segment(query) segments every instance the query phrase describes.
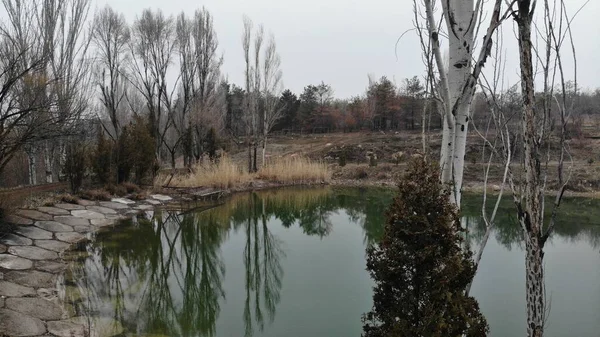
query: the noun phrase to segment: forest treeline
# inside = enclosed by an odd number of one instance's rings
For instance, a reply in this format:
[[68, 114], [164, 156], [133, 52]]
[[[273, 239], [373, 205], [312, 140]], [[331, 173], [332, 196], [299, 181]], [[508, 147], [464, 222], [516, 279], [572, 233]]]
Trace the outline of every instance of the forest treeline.
[[[244, 83], [230, 83], [224, 71], [213, 17], [207, 8], [170, 17], [159, 10], [143, 9], [131, 23], [120, 13], [108, 6], [92, 12], [89, 0], [5, 0], [1, 5], [6, 13], [0, 24], [0, 172], [2, 184], [10, 180], [2, 171], [21, 177], [27, 172], [28, 183], [53, 182], [68, 176], [70, 169], [82, 166], [67, 159], [67, 155], [83, 161], [82, 153], [93, 153], [89, 167], [106, 165], [110, 172], [101, 172], [102, 168], [92, 169], [101, 179], [107, 174], [109, 180], [142, 180], [136, 174], [150, 174], [160, 167], [191, 166], [205, 158], [213, 159], [225, 140], [248, 149], [248, 171], [257, 171], [257, 150], [261, 148], [264, 163], [268, 136], [273, 133], [309, 133], [369, 130], [411, 130], [424, 132], [442, 127], [439, 103], [425, 86], [425, 81], [416, 76], [396, 83], [384, 76], [378, 79], [366, 77], [364, 92], [349, 98], [335, 97], [335, 88], [325, 82], [307, 84], [300, 93], [284, 88], [280, 57], [274, 36], [245, 17], [239, 55], [231, 55], [245, 59]], [[584, 116], [596, 114], [600, 109], [600, 90], [587, 93], [578, 92], [573, 117], [574, 125], [585, 125]], [[477, 93], [474, 102], [473, 115], [475, 123], [487, 121], [489, 98]], [[506, 89], [499, 97], [504, 105], [518, 111], [521, 97], [517, 87]], [[137, 149], [144, 144], [150, 147], [142, 151]]]

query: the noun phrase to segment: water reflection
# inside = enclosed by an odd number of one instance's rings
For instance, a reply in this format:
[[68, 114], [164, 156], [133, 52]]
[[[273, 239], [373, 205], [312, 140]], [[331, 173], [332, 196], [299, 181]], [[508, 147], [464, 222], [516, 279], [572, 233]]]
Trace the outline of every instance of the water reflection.
[[[553, 234], [549, 240], [553, 242], [552, 238], [567, 239], [573, 242], [585, 241], [596, 249], [600, 249], [600, 200], [580, 198], [566, 198], [562, 202]], [[523, 249], [523, 233], [517, 221], [514, 205], [509, 198], [504, 198], [500, 205], [494, 229], [495, 240], [508, 250], [517, 249]], [[463, 199], [462, 222], [467, 225], [469, 238], [472, 244], [478, 245], [485, 232], [485, 224], [481, 218], [481, 197], [474, 195], [470, 195]], [[551, 208], [550, 200], [546, 200], [547, 204], [545, 208], [547, 213], [545, 218], [549, 219]]]
[[94, 242], [82, 247], [87, 256], [82, 263], [74, 265], [69, 282], [73, 282], [85, 291], [85, 300], [75, 303], [80, 315], [108, 317], [123, 324], [127, 331], [140, 334], [149, 332], [173, 336], [215, 336], [222, 301], [227, 298], [223, 284], [226, 273], [221, 247], [231, 233], [243, 233], [245, 238], [242, 258], [244, 270], [245, 298], [243, 310], [244, 334], [249, 337], [275, 320], [277, 307], [281, 299], [286, 253], [282, 241], [271, 229], [275, 221], [287, 228], [298, 226], [304, 234], [321, 238], [328, 236], [333, 231], [332, 216], [344, 209], [351, 221], [360, 224], [364, 231], [364, 243], [371, 243], [377, 241], [382, 232], [382, 217], [391, 195], [390, 191], [363, 190], [293, 189], [236, 195], [224, 205], [200, 213], [179, 211], [157, 212], [149, 219], [139, 218], [135, 223], [119, 227], [109, 233], [99, 233]]
[[[278, 315], [290, 315], [293, 311], [282, 312], [285, 296], [320, 296], [303, 292], [288, 295], [282, 286], [306, 282], [315, 275], [297, 273], [304, 265], [299, 264], [298, 254], [304, 254], [303, 250], [328, 246], [327, 254], [341, 252], [343, 244], [348, 261], [337, 258], [329, 264], [348, 263], [349, 268], [368, 278], [360, 257], [367, 245], [377, 242], [382, 236], [385, 211], [395, 191], [384, 189], [320, 188], [316, 189], [290, 189], [233, 195], [224, 205], [203, 212], [167, 211], [154, 213], [151, 217], [98, 234], [95, 240], [69, 255], [75, 262], [66, 282], [66, 299], [74, 304], [78, 315], [107, 318], [115, 326], [122, 325], [127, 333], [178, 336], [210, 336], [223, 335], [223, 326], [241, 324], [226, 335], [270, 335], [266, 327], [272, 326]], [[600, 246], [600, 226], [588, 226], [600, 217], [600, 204], [594, 201], [566, 200], [553, 239], [585, 240], [598, 250]], [[514, 218], [514, 207], [508, 200], [502, 203], [493, 237], [499, 244], [509, 250], [520, 249], [522, 234]], [[370, 308], [371, 286], [368, 279], [356, 281], [356, 276], [339, 279], [333, 270], [330, 282], [346, 286], [349, 293], [364, 294], [366, 307], [358, 307], [356, 317], [344, 317], [336, 324], [342, 328], [350, 321], [356, 321], [356, 335], [360, 335], [360, 314]], [[463, 222], [467, 225], [470, 245], [477, 247], [486, 228], [479, 216], [481, 197], [467, 195], [463, 209]], [[346, 226], [354, 226], [359, 232], [358, 247], [349, 236], [334, 242], [330, 239], [338, 234], [356, 233]], [[289, 246], [293, 240], [302, 242], [300, 250], [290, 251]], [[319, 246], [303, 247], [313, 243], [305, 238], [324, 242]], [[324, 312], [330, 321], [336, 312]], [[334, 296], [325, 289], [321, 296]], [[357, 251], [358, 256], [349, 256], [347, 252]], [[296, 297], [290, 301], [301, 302], [302, 298]], [[347, 306], [358, 305], [354, 299]]]

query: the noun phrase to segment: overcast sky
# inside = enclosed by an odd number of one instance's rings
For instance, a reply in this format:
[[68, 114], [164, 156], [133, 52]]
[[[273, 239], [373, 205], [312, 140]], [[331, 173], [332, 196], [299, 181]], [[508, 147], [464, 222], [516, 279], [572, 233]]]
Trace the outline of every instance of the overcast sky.
[[[223, 71], [231, 82], [242, 85], [244, 64], [241, 44], [242, 18], [245, 13], [257, 24], [262, 23], [266, 29], [275, 35], [282, 61], [284, 86], [297, 93], [301, 92], [304, 86], [324, 82], [332, 85], [336, 97], [343, 98], [363, 93], [368, 83], [367, 75], [371, 74], [378, 78], [384, 75], [400, 85], [405, 77], [422, 76], [424, 69], [421, 59], [418, 40], [414, 32], [408, 33], [395, 45], [402, 33], [413, 27], [412, 0], [305, 0], [301, 1], [279, 0], [208, 0], [202, 1], [178, 0], [97, 0], [95, 7], [103, 7], [106, 3], [124, 14], [129, 22], [133, 21], [143, 8], [160, 8], [167, 14], [175, 15], [182, 11], [192, 16], [195, 9], [204, 6], [213, 14], [221, 51], [224, 55]], [[581, 86], [589, 88], [600, 87], [600, 25], [600, 0], [591, 0], [585, 8], [577, 17], [572, 27], [578, 55], [579, 81]], [[518, 59], [515, 38], [510, 23], [506, 25], [505, 48], [508, 56], [506, 76], [508, 82], [517, 83]], [[587, 0], [566, 0], [569, 11], [574, 14]], [[571, 61], [565, 61], [571, 78], [573, 73]]]

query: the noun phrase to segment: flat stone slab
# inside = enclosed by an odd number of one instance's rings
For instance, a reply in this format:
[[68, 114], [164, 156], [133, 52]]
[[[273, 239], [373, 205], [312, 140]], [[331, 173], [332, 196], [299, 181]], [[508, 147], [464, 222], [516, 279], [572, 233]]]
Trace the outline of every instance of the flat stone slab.
[[3, 244], [0, 244], [0, 254], [6, 253], [7, 250], [7, 246]]
[[53, 261], [36, 261], [34, 267], [35, 265], [35, 269], [51, 273], [59, 273], [67, 269], [68, 265], [64, 263]]
[[85, 337], [85, 327], [81, 324], [79, 324], [69, 320], [65, 320], [63, 321], [51, 321], [47, 323], [48, 332], [56, 336], [63, 337]]
[[151, 205], [147, 204], [142, 204], [140, 205], [139, 205], [135, 207], [134, 208], [138, 210], [151, 210], [155, 208]]
[[68, 215], [71, 213], [67, 210], [55, 207], [47, 207], [43, 206], [45, 207], [38, 207], [38, 210], [44, 213], [46, 213], [52, 215]]
[[16, 215], [34, 220], [42, 221], [45, 220], [47, 221], [52, 220], [53, 216], [36, 210], [20, 209], [15, 212]]
[[89, 206], [96, 205], [96, 203], [97, 202], [88, 200], [81, 199], [77, 201], [78, 204], [82, 206]]
[[7, 222], [12, 224], [26, 226], [33, 225], [33, 220], [16, 215], [8, 215], [4, 218]]
[[73, 228], [70, 226], [60, 223], [56, 221], [36, 221], [34, 225], [39, 228], [41, 228], [48, 231], [55, 232], [72, 232]]
[[0, 239], [3, 243], [9, 246], [16, 246], [14, 245], [21, 246], [25, 246], [33, 244], [33, 240], [17, 235], [13, 234], [9, 234]]
[[159, 201], [150, 199], [146, 199], [145, 202], [149, 204], [156, 205], [160, 205], [163, 204]]
[[74, 226], [74, 231], [78, 233], [85, 234], [96, 231], [96, 227], [91, 225], [86, 225], [88, 226]]
[[39, 319], [8, 309], [0, 309], [0, 335], [13, 336], [34, 336], [43, 334], [46, 332], [46, 328], [43, 322]]
[[45, 249], [53, 251], [59, 253], [64, 251], [70, 247], [70, 245], [71, 244], [56, 240], [36, 240], [35, 242], [35, 246]]
[[110, 201], [114, 203], [119, 203], [127, 205], [135, 204], [135, 201], [131, 200], [132, 199], [122, 198], [114, 198]]
[[157, 200], [165, 202], [166, 201], [170, 201], [173, 199], [170, 197], [165, 195], [157, 194], [153, 194], [155, 195], [150, 195], [151, 198]]
[[12, 271], [5, 274], [5, 280], [16, 283], [22, 285], [35, 288], [51, 288], [55, 286], [57, 278], [56, 275], [49, 273], [33, 270], [27, 271]]
[[117, 214], [117, 212], [113, 209], [107, 207], [97, 206], [87, 206], [86, 209], [92, 211], [107, 215], [108, 214]]
[[107, 214], [106, 217], [106, 219], [113, 220], [121, 220], [126, 219], [126, 217], [122, 215], [118, 214]]
[[57, 253], [52, 251], [47, 250], [42, 248], [31, 246], [13, 246], [8, 249], [8, 253], [24, 258], [34, 260], [50, 260], [57, 259], [58, 257]]
[[62, 318], [63, 311], [61, 307], [50, 301], [39, 298], [10, 298], [6, 300], [6, 308], [14, 311], [23, 313], [33, 317], [45, 320], [58, 320]]
[[66, 203], [61, 203], [59, 204], [55, 204], [55, 207], [70, 211], [73, 210], [84, 210], [85, 208], [85, 206], [80, 205], [76, 204]]
[[104, 227], [109, 226], [114, 224], [114, 220], [108, 219], [92, 219], [91, 222], [92, 225], [100, 227]]
[[15, 230], [15, 233], [19, 234], [25, 237], [32, 239], [52, 239], [53, 233], [45, 230], [43, 230], [43, 229], [31, 226], [32, 227], [20, 227]]
[[88, 219], [86, 219], [69, 215], [70, 216], [56, 216], [53, 221], [59, 222], [66, 225], [72, 226], [76, 226], [89, 225], [90, 223]]
[[8, 254], [0, 254], [0, 268], [12, 270], [24, 270], [29, 269], [33, 266], [33, 262], [30, 260]]
[[74, 210], [70, 212], [73, 216], [82, 218], [87, 219], [104, 219], [105, 215], [101, 213], [89, 210]]
[[62, 233], [56, 233], [55, 235], [58, 240], [68, 243], [76, 243], [86, 239], [86, 237], [82, 234], [75, 232], [66, 232]]
[[99, 202], [100, 206], [108, 208], [115, 210], [119, 210], [128, 209], [131, 208], [126, 204], [114, 202], [110, 202], [102, 201], [104, 202]]
[[16, 297], [31, 296], [37, 294], [33, 288], [6, 281], [0, 281], [0, 296], [12, 297]]

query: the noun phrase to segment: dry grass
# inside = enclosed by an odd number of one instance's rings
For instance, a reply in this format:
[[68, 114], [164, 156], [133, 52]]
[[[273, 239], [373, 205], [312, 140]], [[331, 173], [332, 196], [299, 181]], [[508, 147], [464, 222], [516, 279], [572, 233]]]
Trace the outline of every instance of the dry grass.
[[265, 167], [255, 174], [251, 174], [246, 171], [227, 157], [223, 157], [217, 164], [209, 163], [196, 166], [190, 174], [177, 175], [170, 179], [171, 174], [165, 173], [158, 176], [155, 182], [155, 186], [165, 186], [168, 182], [170, 187], [210, 187], [223, 189], [232, 188], [240, 188], [249, 185], [250, 183], [259, 179], [270, 182], [289, 185], [294, 184], [306, 184], [329, 181], [331, 177], [331, 173], [326, 164], [319, 162], [314, 162], [302, 157], [290, 157], [278, 159], [271, 162]]
[[111, 199], [111, 195], [108, 191], [101, 189], [95, 189], [93, 190], [85, 190], [80, 192], [80, 197], [84, 199], [96, 201], [110, 201]]
[[290, 156], [274, 160], [258, 171], [258, 178], [278, 183], [293, 184], [299, 184], [321, 182], [326, 182], [330, 180], [331, 176], [331, 172], [325, 163], [312, 161], [305, 157], [294, 157]]
[[69, 193], [63, 193], [56, 196], [56, 200], [60, 202], [76, 204], [79, 199], [78, 197], [73, 195]]
[[[252, 180], [252, 176], [234, 163], [228, 157], [224, 157], [217, 163], [206, 163], [195, 166], [192, 173], [183, 175], [175, 176], [170, 182], [169, 186], [174, 187], [203, 187], [226, 188], [230, 188], [243, 185], [248, 183]], [[156, 182], [160, 187], [166, 185], [170, 178], [170, 174], [162, 174], [157, 177]]]

